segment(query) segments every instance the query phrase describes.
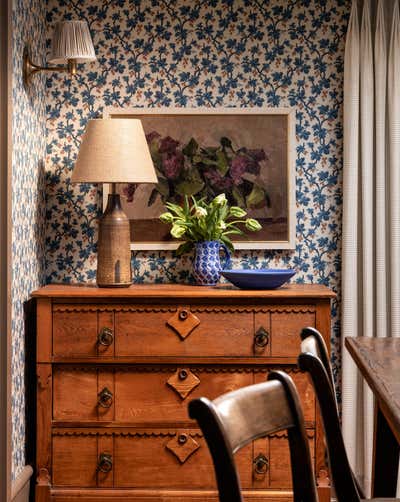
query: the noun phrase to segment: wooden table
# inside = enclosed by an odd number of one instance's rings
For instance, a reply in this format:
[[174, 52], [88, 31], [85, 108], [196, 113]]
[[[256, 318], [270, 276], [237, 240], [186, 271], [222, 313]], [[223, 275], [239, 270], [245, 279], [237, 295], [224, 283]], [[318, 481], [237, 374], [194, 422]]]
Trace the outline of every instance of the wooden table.
[[375, 413], [372, 485], [372, 497], [396, 497], [400, 445], [400, 338], [377, 338], [357, 337], [355, 338], [346, 338], [345, 345], [356, 363], [361, 373], [370, 387], [375, 397]]

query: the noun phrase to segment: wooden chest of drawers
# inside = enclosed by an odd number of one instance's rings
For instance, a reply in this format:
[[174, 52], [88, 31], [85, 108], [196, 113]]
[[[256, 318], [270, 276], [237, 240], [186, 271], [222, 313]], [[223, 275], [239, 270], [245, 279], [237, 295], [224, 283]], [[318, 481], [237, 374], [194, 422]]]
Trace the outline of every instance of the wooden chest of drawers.
[[[201, 433], [187, 415], [187, 405], [191, 398], [206, 396], [212, 399], [225, 392], [263, 380], [271, 369], [280, 368], [290, 373], [300, 391], [321, 500], [330, 499], [321, 426], [311, 385], [295, 366], [299, 348], [299, 332], [302, 327], [315, 326], [322, 332], [329, 344], [331, 290], [315, 285], [294, 285], [274, 291], [242, 291], [228, 287], [207, 288], [173, 285], [133, 286], [127, 289], [106, 289], [52, 285], [32, 293], [37, 301], [37, 437], [36, 502], [55, 502], [119, 502], [214, 502], [218, 501], [211, 458]], [[284, 433], [261, 439], [241, 450], [237, 458], [246, 501], [282, 502], [291, 500], [288, 444]]]

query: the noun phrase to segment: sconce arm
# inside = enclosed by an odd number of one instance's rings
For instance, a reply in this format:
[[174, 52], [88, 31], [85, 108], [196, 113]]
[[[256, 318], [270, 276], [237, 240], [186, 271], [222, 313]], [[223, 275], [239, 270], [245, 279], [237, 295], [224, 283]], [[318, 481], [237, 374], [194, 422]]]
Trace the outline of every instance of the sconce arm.
[[76, 75], [77, 69], [77, 61], [74, 59], [69, 59], [67, 66], [42, 66], [34, 64], [30, 59], [27, 47], [24, 49], [23, 60], [23, 80], [26, 87], [29, 83], [32, 75], [41, 71], [52, 72], [67, 72], [72, 75]]

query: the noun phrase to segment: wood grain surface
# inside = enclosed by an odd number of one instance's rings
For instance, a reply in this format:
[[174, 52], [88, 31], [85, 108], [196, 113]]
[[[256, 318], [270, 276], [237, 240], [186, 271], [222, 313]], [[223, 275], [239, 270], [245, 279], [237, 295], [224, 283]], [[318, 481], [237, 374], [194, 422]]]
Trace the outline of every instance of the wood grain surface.
[[[120, 500], [134, 502], [162, 500], [168, 502], [217, 501], [211, 458], [200, 432], [187, 415], [187, 402], [202, 395], [213, 398], [225, 392], [263, 380], [271, 369], [283, 369], [293, 377], [301, 395], [321, 502], [329, 500], [330, 493], [320, 418], [316, 411], [315, 397], [308, 381], [295, 367], [299, 348], [298, 331], [307, 324], [317, 327], [330, 345], [330, 302], [334, 295], [329, 289], [319, 285], [290, 285], [274, 291], [243, 291], [226, 285], [214, 288], [176, 285], [141, 285], [119, 290], [84, 286], [49, 285], [33, 293], [37, 303], [37, 326], [38, 424], [37, 429], [36, 502], [84, 502]], [[279, 434], [266, 440], [257, 440], [244, 450], [238, 462], [247, 501], [289, 502], [291, 485], [287, 436]], [[261, 451], [269, 457], [270, 467], [265, 476], [254, 475], [253, 460]], [[103, 473], [97, 468], [103, 454], [111, 456], [112, 464], [111, 472]], [[111, 393], [107, 408], [99, 405], [99, 395], [106, 390]], [[180, 443], [179, 436], [187, 435], [187, 441]]]

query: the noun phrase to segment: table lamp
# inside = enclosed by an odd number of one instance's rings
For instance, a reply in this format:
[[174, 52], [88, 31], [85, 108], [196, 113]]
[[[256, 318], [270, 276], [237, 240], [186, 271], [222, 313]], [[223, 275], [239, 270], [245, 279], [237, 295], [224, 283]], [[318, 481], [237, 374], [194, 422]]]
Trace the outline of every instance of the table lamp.
[[89, 121], [83, 137], [71, 179], [72, 183], [110, 183], [110, 190], [106, 209], [99, 221], [98, 244], [97, 283], [98, 287], [129, 287], [132, 282], [131, 268], [130, 229], [129, 221], [121, 206], [120, 196], [116, 191], [116, 183], [157, 183], [157, 178], [141, 121], [137, 119], [94, 119]]

